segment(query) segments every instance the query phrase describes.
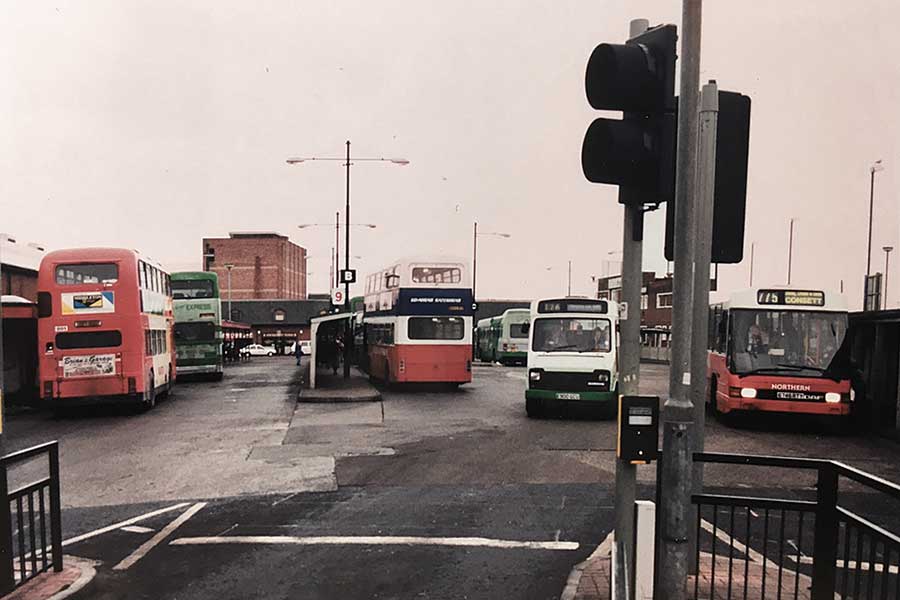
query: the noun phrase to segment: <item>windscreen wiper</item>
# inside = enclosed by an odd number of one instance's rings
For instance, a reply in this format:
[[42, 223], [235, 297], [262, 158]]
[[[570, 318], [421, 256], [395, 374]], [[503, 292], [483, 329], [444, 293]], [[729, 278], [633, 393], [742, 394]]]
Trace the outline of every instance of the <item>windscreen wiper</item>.
[[813, 366], [809, 366], [789, 365], [785, 364], [781, 366], [803, 369], [807, 369], [816, 371], [820, 373], [824, 376], [837, 382], [841, 381], [841, 376], [836, 373], [828, 368], [822, 368]]

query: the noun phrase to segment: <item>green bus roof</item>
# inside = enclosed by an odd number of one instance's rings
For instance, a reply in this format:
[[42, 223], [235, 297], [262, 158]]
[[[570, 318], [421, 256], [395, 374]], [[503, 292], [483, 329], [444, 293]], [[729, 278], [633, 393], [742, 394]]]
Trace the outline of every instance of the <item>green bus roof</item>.
[[183, 272], [175, 272], [170, 274], [171, 279], [184, 281], [195, 280], [211, 280], [218, 283], [218, 277], [215, 272], [203, 271], [185, 271]]

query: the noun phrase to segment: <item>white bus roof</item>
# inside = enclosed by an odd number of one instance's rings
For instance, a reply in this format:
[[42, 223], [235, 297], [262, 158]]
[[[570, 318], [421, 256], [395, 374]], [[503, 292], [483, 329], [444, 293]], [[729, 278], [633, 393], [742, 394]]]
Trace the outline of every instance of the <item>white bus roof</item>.
[[504, 311], [502, 315], [504, 317], [510, 317], [516, 315], [526, 315], [524, 316], [530, 315], [531, 310], [528, 308], [509, 308]]
[[848, 312], [847, 302], [843, 295], [835, 291], [805, 287], [767, 286], [750, 288], [732, 292], [725, 300], [714, 304], [720, 305], [727, 309], [735, 308], [740, 309], [816, 311]]

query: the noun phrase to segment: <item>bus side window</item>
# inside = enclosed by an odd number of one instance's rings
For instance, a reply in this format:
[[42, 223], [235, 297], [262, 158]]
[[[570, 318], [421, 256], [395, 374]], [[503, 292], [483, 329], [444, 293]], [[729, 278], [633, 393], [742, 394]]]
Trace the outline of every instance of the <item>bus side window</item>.
[[720, 352], [725, 353], [727, 349], [728, 330], [729, 320], [729, 312], [725, 309], [721, 314], [718, 320], [717, 335], [717, 350]]

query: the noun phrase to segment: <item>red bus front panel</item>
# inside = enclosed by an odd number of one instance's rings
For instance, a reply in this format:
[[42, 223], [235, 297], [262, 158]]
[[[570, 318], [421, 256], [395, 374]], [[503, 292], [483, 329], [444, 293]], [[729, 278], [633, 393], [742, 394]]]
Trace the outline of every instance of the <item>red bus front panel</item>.
[[715, 397], [718, 410], [723, 413], [738, 411], [753, 411], [821, 415], [845, 416], [851, 413], [851, 388], [849, 380], [835, 381], [831, 379], [815, 377], [797, 377], [775, 374], [759, 374], [740, 376], [728, 372], [725, 355], [718, 353], [709, 353], [709, 370], [710, 380], [716, 382]]
[[373, 345], [369, 347], [370, 372], [381, 379], [399, 383], [469, 383], [472, 379], [471, 367], [472, 353], [471, 345], [450, 344], [442, 345]]

